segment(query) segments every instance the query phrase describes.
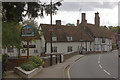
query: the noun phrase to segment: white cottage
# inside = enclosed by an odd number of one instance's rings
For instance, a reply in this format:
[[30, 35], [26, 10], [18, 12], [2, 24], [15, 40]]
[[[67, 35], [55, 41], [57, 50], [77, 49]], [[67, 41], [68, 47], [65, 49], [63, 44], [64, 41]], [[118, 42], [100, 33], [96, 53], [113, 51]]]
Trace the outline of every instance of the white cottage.
[[[56, 24], [52, 25], [53, 29], [53, 34], [52, 38], [53, 44], [52, 42], [53, 46], [53, 52], [58, 53], [63, 53], [65, 54], [78, 51], [82, 49], [83, 50], [87, 51], [88, 52], [93, 52], [91, 51], [99, 52], [110, 51], [112, 48], [110, 32], [109, 30], [102, 27], [100, 27], [100, 20], [99, 13], [95, 13], [95, 24], [91, 24], [87, 23], [86, 16], [86, 14], [84, 13], [82, 13], [82, 20], [80, 24], [78, 19], [77, 22], [77, 26], [69, 26], [61, 25], [61, 20], [56, 20]], [[45, 51], [45, 53], [49, 53], [51, 52], [50, 37], [50, 32], [48, 30], [50, 26], [50, 24], [42, 24], [40, 25], [42, 30], [43, 30], [43, 35], [41, 39], [42, 41], [42, 45]]]

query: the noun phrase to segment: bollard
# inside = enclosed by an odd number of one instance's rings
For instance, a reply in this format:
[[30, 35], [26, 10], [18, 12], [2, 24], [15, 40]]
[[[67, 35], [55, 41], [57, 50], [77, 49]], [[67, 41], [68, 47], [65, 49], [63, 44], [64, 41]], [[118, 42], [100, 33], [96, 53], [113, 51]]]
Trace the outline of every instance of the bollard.
[[56, 65], [58, 63], [57, 58], [57, 54], [56, 57]]
[[60, 63], [62, 63], [62, 58], [60, 53]]
[[50, 55], [50, 66], [54, 65], [53, 64], [53, 58], [51, 53]]

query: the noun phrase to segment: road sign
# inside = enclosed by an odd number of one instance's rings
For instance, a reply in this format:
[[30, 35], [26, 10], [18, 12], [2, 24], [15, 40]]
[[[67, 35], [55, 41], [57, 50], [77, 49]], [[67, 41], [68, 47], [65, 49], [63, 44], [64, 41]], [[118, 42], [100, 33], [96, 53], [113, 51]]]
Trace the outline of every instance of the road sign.
[[53, 32], [53, 28], [51, 27], [49, 27], [48, 30], [49, 32]]

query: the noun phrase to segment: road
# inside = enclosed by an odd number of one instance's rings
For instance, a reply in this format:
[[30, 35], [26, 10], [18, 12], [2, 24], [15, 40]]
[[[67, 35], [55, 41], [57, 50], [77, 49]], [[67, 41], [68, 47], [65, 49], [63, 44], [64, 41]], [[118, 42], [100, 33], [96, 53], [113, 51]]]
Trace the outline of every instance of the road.
[[86, 56], [82, 58], [74, 64], [72, 66], [69, 71], [70, 77], [71, 78], [114, 78], [114, 79], [118, 78], [118, 51], [115, 51], [111, 52], [102, 54], [86, 55]]

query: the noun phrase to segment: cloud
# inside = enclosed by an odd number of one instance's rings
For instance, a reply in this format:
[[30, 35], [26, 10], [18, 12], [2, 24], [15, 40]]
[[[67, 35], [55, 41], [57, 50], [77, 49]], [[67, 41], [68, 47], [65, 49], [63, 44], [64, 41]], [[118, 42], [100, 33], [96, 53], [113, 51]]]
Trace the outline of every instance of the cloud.
[[79, 9], [83, 9], [80, 11], [94, 11], [94, 10], [99, 8], [108, 9], [112, 9], [117, 6], [117, 2], [64, 2], [60, 8], [58, 9], [61, 11], [79, 11]]

